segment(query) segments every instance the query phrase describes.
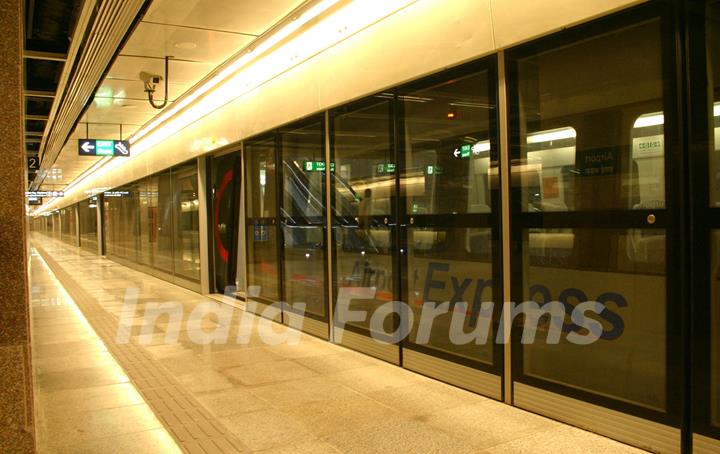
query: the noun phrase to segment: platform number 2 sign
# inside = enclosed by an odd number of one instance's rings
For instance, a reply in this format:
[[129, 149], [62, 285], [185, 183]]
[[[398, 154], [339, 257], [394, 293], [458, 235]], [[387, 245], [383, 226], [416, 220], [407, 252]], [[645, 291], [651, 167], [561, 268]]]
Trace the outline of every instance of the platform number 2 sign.
[[39, 170], [40, 164], [39, 158], [37, 157], [28, 157], [28, 170], [31, 172]]

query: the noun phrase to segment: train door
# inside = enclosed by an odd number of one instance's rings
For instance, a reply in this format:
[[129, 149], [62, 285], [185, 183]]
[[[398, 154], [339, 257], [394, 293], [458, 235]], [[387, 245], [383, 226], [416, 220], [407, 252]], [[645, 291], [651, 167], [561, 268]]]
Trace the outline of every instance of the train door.
[[232, 153], [212, 158], [211, 163], [212, 197], [211, 214], [209, 218], [213, 220], [211, 233], [213, 246], [214, 274], [213, 288], [214, 292], [225, 294], [227, 290], [235, 287], [236, 283], [237, 253], [240, 183], [241, 182], [240, 157], [238, 153]]
[[511, 189], [512, 301], [525, 304], [523, 315], [513, 318], [512, 373], [515, 405], [651, 449], [672, 452], [679, 450], [682, 409], [682, 322], [680, 226], [681, 172], [677, 172], [677, 107], [674, 88], [673, 27], [665, 12], [653, 7], [614, 16], [507, 52], [510, 126]]

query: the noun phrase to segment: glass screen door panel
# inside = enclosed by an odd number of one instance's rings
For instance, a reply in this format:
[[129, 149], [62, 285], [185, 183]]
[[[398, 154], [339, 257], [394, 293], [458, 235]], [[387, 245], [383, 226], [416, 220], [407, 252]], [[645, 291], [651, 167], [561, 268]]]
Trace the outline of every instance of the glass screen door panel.
[[158, 174], [158, 192], [157, 196], [158, 206], [158, 227], [157, 246], [156, 253], [154, 257], [154, 266], [162, 271], [169, 273], [173, 273], [174, 252], [174, 240], [173, 233], [174, 229], [173, 214], [174, 205], [173, 201], [172, 184], [172, 175], [170, 170]]
[[663, 421], [674, 408], [670, 391], [677, 376], [667, 354], [677, 334], [667, 322], [669, 282], [667, 275], [668, 224], [665, 144], [669, 142], [665, 126], [666, 86], [661, 21], [653, 18], [605, 31], [546, 41], [510, 53], [510, 74], [516, 79], [511, 90], [511, 131], [513, 240], [519, 247], [513, 258], [513, 302], [533, 301], [549, 311], [540, 317], [535, 340], [520, 342], [528, 316], [514, 318], [513, 376], [523, 383]]
[[246, 230], [248, 297], [266, 303], [272, 303], [280, 300], [280, 270], [278, 260], [277, 195], [276, 140], [274, 136], [245, 142], [244, 149], [246, 176], [247, 223]]
[[[174, 225], [174, 250], [174, 274], [195, 281], [200, 281], [199, 220], [198, 211], [199, 207], [197, 163], [194, 161], [189, 164], [172, 168], [173, 179], [174, 207], [175, 218]], [[232, 238], [228, 238], [232, 245], [236, 240], [236, 223], [237, 215], [233, 219]]]
[[324, 321], [328, 319], [325, 276], [326, 272], [325, 239], [326, 214], [325, 209], [325, 157], [324, 122], [319, 118], [282, 128], [279, 132], [281, 146], [280, 153], [282, 165], [281, 220], [283, 244], [282, 255], [284, 301], [289, 304], [305, 303], [305, 315]]
[[157, 254], [158, 240], [158, 178], [155, 176], [149, 176], [140, 182], [139, 207], [140, 237], [140, 253], [138, 257], [139, 263], [152, 267], [154, 264], [154, 258]]
[[237, 226], [239, 205], [240, 169], [240, 158], [237, 152], [212, 158], [212, 178], [213, 202], [211, 207], [212, 231], [214, 255], [215, 292], [226, 293], [227, 287], [235, 285], [235, 278], [237, 239]]
[[[481, 64], [450, 71], [399, 90], [400, 140], [404, 164], [402, 172], [404, 244], [407, 248], [403, 294], [413, 313], [413, 322], [408, 341], [404, 346], [432, 355], [490, 369], [498, 359], [494, 341], [497, 315], [493, 302], [500, 301], [501, 283], [497, 276], [500, 271], [498, 220], [499, 199], [490, 180], [492, 161], [497, 162], [496, 131], [495, 73], [488, 69], [492, 61], [487, 59]], [[428, 326], [422, 312], [447, 306]]]
[[689, 2], [695, 8], [689, 18], [690, 40], [690, 73], [692, 77], [690, 93], [693, 123], [690, 127], [695, 135], [693, 142], [699, 152], [690, 154], [693, 159], [692, 178], [692, 198], [695, 203], [693, 222], [694, 232], [693, 251], [696, 274], [693, 278], [694, 308], [693, 344], [694, 382], [695, 391], [693, 405], [694, 410], [693, 431], [715, 440], [716, 446], [720, 446], [720, 0], [703, 2]]
[[[336, 313], [335, 322], [348, 321], [345, 328], [386, 340], [385, 333], [392, 333], [397, 322], [390, 316], [383, 320], [382, 328], [371, 333], [370, 319], [379, 306], [397, 300], [397, 264], [394, 214], [397, 195], [396, 164], [392, 133], [393, 127], [391, 101], [376, 96], [364, 102], [332, 113], [333, 153], [334, 174], [331, 179], [333, 191], [334, 250]], [[338, 295], [354, 295], [348, 299], [347, 310], [367, 314], [362, 320], [349, 321], [342, 305], [337, 305]]]

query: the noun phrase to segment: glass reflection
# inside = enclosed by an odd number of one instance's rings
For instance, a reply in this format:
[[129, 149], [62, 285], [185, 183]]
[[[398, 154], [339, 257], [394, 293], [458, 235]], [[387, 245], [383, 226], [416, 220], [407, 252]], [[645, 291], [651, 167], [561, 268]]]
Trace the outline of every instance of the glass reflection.
[[[414, 313], [410, 340], [440, 352], [492, 364], [494, 327], [480, 325], [480, 303], [493, 301], [493, 261], [492, 206], [490, 178], [491, 154], [495, 131], [495, 107], [488, 72], [484, 71], [462, 77], [452, 78], [431, 87], [399, 94], [405, 164], [401, 180], [408, 222], [407, 233], [407, 258], [406, 299]], [[433, 319], [428, 340], [417, 338], [423, 331], [421, 316], [423, 304], [439, 305], [449, 301], [451, 310]], [[484, 339], [459, 345], [451, 342], [450, 333], [453, 319], [461, 321], [463, 332], [484, 331]]]
[[324, 228], [326, 224], [324, 199], [325, 171], [324, 124], [319, 120], [306, 126], [295, 128], [291, 126], [280, 131], [282, 166], [282, 206], [284, 299], [289, 303], [305, 302], [308, 313], [324, 318], [326, 314], [325, 281]]
[[[545, 303], [558, 300], [567, 308], [562, 332], [587, 332], [569, 317], [575, 305], [595, 300], [606, 305], [600, 315], [585, 313], [603, 326], [602, 338], [591, 345], [573, 345], [562, 336], [559, 345], [547, 344], [544, 339], [522, 346], [523, 374], [661, 411], [667, 408], [666, 237], [663, 228], [649, 228], [656, 220], [640, 223], [635, 218], [612, 215], [618, 228], [577, 228], [577, 224], [590, 220], [609, 216], [603, 211], [665, 210], [665, 173], [662, 54], [660, 24], [656, 19], [518, 59], [518, 132], [515, 146], [520, 158], [512, 165], [512, 182], [521, 202], [515, 206], [525, 214], [518, 219], [538, 221], [547, 227], [521, 230], [523, 271], [523, 300]], [[534, 216], [531, 212], [581, 212], [571, 216]], [[550, 321], [544, 318], [543, 326], [548, 330]]]
[[279, 284], [276, 216], [277, 212], [276, 188], [277, 180], [275, 153], [275, 138], [269, 138], [245, 142], [247, 197], [247, 212], [248, 224], [246, 229], [247, 239], [247, 254], [248, 296], [261, 298], [271, 301], [278, 301], [280, 297]]
[[[525, 291], [524, 301], [534, 301], [542, 305], [551, 301], [560, 301], [567, 309], [562, 332], [586, 333], [570, 319], [570, 314], [576, 305], [588, 301], [598, 301], [606, 306], [599, 316], [591, 312], [585, 313], [602, 324], [603, 330], [600, 340], [590, 345], [578, 345], [568, 342], [563, 335], [558, 345], [547, 345], [543, 337], [524, 347], [523, 367], [526, 374], [660, 410], [665, 408], [666, 364], [665, 257], [663, 253], [648, 253], [648, 248], [638, 247], [638, 240], [645, 238], [664, 244], [664, 230], [529, 229], [524, 232], [524, 282], [529, 284]], [[549, 328], [550, 320], [546, 319], [540, 326], [541, 333]], [[584, 258], [592, 255], [592, 262]]]
[[[109, 191], [103, 193], [104, 233], [105, 251], [108, 256], [122, 259], [142, 265], [139, 269], [194, 289], [195, 287], [185, 282], [199, 283], [199, 228], [197, 190], [197, 168], [194, 161]], [[173, 275], [182, 279], [172, 279]]]
[[[392, 229], [390, 225], [394, 224], [392, 204], [396, 196], [396, 165], [393, 148], [391, 105], [390, 101], [376, 98], [365, 106], [333, 113], [335, 176], [332, 180], [334, 189], [334, 212], [335, 264], [338, 290], [337, 295], [345, 289], [359, 288], [371, 288], [373, 297], [366, 299], [351, 299], [349, 310], [373, 313], [375, 308], [384, 303], [397, 300], [397, 292], [394, 285], [393, 253], [395, 249]], [[365, 321], [348, 323], [369, 331], [369, 316]], [[394, 322], [390, 316], [385, 319], [386, 332], [392, 332]], [[343, 314], [339, 313], [337, 318], [343, 318]]]
[[[707, 111], [710, 129], [709, 134], [708, 160], [709, 164], [709, 205], [714, 208], [720, 207], [720, 1], [708, 1], [705, 5], [707, 62], [709, 83]], [[710, 423], [716, 427], [720, 426], [720, 262], [720, 232], [714, 230], [711, 234], [711, 246], [710, 307], [711, 318], [710, 333]]]
[[521, 188], [522, 210], [527, 212], [648, 209], [665, 208], [664, 179], [664, 150], [662, 102], [663, 81], [659, 21], [652, 21], [518, 60], [520, 115], [520, 148], [522, 160], [513, 163], [514, 184]]
[[154, 252], [153, 262], [155, 267], [168, 273], [173, 273], [174, 250], [173, 235], [174, 226], [173, 221], [173, 210], [174, 208], [172, 186], [172, 178], [170, 170], [157, 175], [158, 190], [157, 194], [158, 208], [157, 212], [158, 216], [158, 230], [156, 248]]
[[195, 164], [173, 168], [174, 218], [174, 272], [178, 275], [196, 281], [200, 280], [199, 229], [199, 216], [198, 183], [197, 168]]
[[96, 196], [78, 203], [78, 212], [81, 247], [96, 254], [98, 249], [97, 236], [97, 208], [98, 200]]

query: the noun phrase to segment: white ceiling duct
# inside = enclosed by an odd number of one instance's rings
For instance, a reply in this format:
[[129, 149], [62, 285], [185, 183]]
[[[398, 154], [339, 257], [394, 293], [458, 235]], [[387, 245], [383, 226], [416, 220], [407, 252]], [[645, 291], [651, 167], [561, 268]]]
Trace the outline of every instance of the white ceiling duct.
[[36, 190], [55, 161], [88, 103], [93, 98], [96, 89], [119, 48], [133, 26], [148, 0], [86, 0], [83, 5], [68, 54], [68, 58], [59, 83], [55, 101], [49, 116], [45, 134], [40, 145], [41, 166], [36, 178], [31, 186], [31, 190]]

